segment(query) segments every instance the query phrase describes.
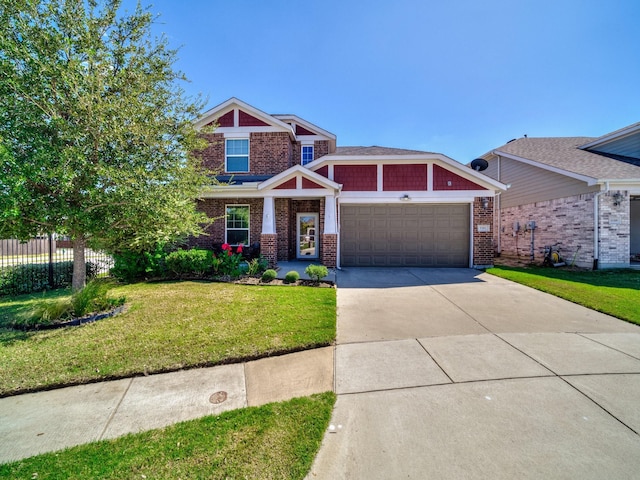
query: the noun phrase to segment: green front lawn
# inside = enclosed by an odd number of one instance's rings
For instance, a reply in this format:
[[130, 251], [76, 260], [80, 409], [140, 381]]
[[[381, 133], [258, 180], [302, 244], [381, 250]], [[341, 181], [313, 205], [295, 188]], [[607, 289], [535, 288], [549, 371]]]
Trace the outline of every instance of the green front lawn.
[[331, 417], [335, 394], [327, 393], [259, 407], [242, 409], [181, 423], [165, 428], [75, 447], [67, 450], [40, 455], [9, 464], [0, 465], [0, 477], [18, 479], [205, 479], [302, 479], [309, 471]]
[[[334, 341], [336, 332], [336, 291], [332, 288], [257, 286], [202, 282], [166, 282], [162, 283], [141, 283], [117, 287], [112, 290], [112, 296], [126, 296], [128, 310], [120, 315], [83, 326], [36, 332], [23, 332], [6, 328], [13, 317], [33, 305], [33, 301], [44, 298], [42, 293], [11, 298], [0, 298], [0, 396], [57, 386], [239, 361], [280, 353], [329, 345]], [[60, 297], [70, 292], [46, 293], [45, 298]]]
[[640, 324], [640, 270], [602, 270], [594, 271], [546, 268], [540, 267], [511, 267], [501, 266], [488, 269], [488, 273], [532, 287], [584, 306], [636, 324]]

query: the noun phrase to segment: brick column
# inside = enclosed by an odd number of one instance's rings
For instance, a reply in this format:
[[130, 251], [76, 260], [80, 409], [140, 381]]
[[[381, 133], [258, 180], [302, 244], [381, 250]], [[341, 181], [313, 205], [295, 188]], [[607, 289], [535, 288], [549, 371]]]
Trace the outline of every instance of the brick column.
[[[473, 262], [473, 266], [484, 267], [493, 265], [494, 252], [493, 243], [493, 211], [494, 199], [491, 197], [475, 197], [473, 205]], [[487, 229], [488, 231], [479, 232], [479, 225], [483, 229]], [[486, 202], [488, 207], [483, 206]]]
[[261, 254], [266, 258], [268, 262], [269, 268], [275, 268], [277, 264], [277, 234], [261, 234], [260, 240], [261, 246]]
[[337, 265], [337, 234], [321, 234], [323, 248], [322, 253], [322, 264], [329, 268], [335, 268]]

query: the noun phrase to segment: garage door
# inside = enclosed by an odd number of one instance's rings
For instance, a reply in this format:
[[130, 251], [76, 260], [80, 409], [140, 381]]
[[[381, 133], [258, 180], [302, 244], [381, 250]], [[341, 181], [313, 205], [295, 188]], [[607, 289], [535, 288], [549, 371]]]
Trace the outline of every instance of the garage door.
[[410, 266], [433, 267], [469, 267], [470, 224], [468, 204], [430, 204], [398, 205], [376, 204], [374, 205], [343, 205], [340, 212], [341, 266]]

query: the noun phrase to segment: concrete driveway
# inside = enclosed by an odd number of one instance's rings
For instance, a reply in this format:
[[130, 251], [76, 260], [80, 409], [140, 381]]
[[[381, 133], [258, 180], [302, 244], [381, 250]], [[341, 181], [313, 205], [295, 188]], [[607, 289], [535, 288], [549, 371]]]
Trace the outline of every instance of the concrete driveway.
[[640, 328], [520, 285], [472, 269], [346, 269], [338, 273], [338, 342], [335, 353], [335, 387], [338, 397], [330, 427], [308, 479], [453, 479], [574, 478], [579, 479], [636, 478], [640, 469], [640, 416]]

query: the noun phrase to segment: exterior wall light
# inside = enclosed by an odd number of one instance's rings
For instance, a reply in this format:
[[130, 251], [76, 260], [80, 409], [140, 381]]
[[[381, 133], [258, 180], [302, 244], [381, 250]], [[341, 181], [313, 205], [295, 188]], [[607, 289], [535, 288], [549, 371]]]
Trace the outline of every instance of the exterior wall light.
[[619, 206], [624, 197], [623, 193], [617, 192], [613, 194], [613, 199], [614, 201], [613, 205], [615, 206]]
[[483, 197], [481, 200], [481, 204], [483, 209], [485, 209], [485, 210], [489, 208], [489, 198], [487, 197]]
[[408, 194], [404, 194], [400, 199], [402, 201], [410, 201], [411, 199], [409, 195]]

